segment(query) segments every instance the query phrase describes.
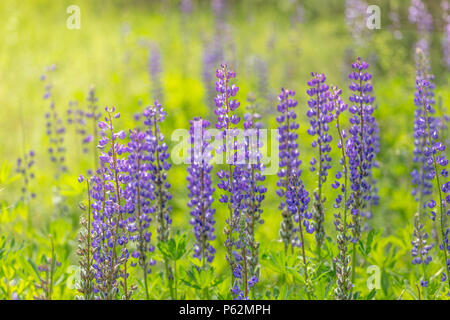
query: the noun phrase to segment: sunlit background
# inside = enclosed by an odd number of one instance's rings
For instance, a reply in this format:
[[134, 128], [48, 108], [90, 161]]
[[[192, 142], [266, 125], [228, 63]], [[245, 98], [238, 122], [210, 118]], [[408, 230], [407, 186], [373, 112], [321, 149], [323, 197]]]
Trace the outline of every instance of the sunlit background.
[[[306, 84], [311, 72], [325, 73], [328, 83], [344, 88], [343, 97], [348, 98], [350, 64], [358, 55], [370, 63], [377, 108], [375, 114], [380, 127], [381, 148], [378, 157], [380, 168], [374, 172], [378, 182], [380, 202], [373, 210], [373, 218], [366, 224], [377, 232], [377, 249], [358, 267], [363, 276], [368, 265], [377, 264], [383, 271], [383, 286], [376, 298], [396, 298], [405, 290], [404, 281], [411, 279], [410, 242], [416, 205], [411, 194], [415, 76], [414, 46], [420, 37], [419, 27], [409, 19], [409, 1], [339, 1], [263, 0], [67, 1], [24, 1], [2, 0], [0, 5], [0, 244], [6, 249], [14, 238], [13, 250], [0, 251], [0, 298], [34, 298], [36, 277], [31, 262], [39, 265], [41, 255], [50, 253], [49, 233], [53, 239], [60, 265], [54, 298], [74, 298], [76, 291], [67, 286], [77, 266], [76, 243], [80, 213], [78, 203], [86, 198], [85, 184], [78, 184], [77, 177], [93, 166], [93, 142], [87, 146], [87, 153], [82, 152], [84, 145], [75, 125], [68, 123], [70, 108], [86, 110], [89, 89], [94, 85], [99, 107], [114, 106], [122, 115], [115, 128], [127, 131], [135, 126], [134, 115], [158, 99], [169, 114], [161, 129], [171, 147], [170, 137], [174, 129], [188, 128], [188, 121], [196, 116], [206, 117], [214, 123], [215, 70], [225, 61], [236, 73], [236, 84], [240, 88], [237, 98], [241, 103], [240, 113], [244, 112], [248, 95], [254, 94], [265, 127], [275, 129], [277, 96], [283, 86], [295, 90], [300, 118], [299, 143], [305, 185], [310, 191], [317, 187], [316, 175], [307, 169], [313, 153], [308, 129]], [[295, 275], [285, 272], [272, 255], [283, 248], [278, 235], [281, 218], [278, 208], [279, 200], [275, 193], [277, 176], [269, 176], [265, 182], [269, 192], [263, 206], [265, 223], [257, 228], [257, 238], [262, 243], [260, 253], [262, 275], [259, 296], [270, 298], [300, 298], [285, 281], [295, 283]], [[435, 75], [436, 100], [440, 102], [442, 116], [450, 104], [449, 71], [450, 66], [449, 37], [445, 30], [450, 9], [446, 14], [440, 1], [424, 1], [433, 18], [433, 29], [429, 31], [431, 71]], [[51, 65], [57, 66], [50, 79], [55, 107], [66, 129], [64, 141], [68, 171], [59, 175], [49, 156], [45, 114], [49, 109], [49, 101], [44, 99], [45, 83], [39, 79]], [[186, 165], [175, 165], [169, 173], [173, 196], [173, 233], [183, 232], [192, 238], [187, 202]], [[35, 151], [34, 178], [29, 181], [26, 193], [35, 193], [35, 198], [22, 200], [24, 180], [15, 170], [17, 158], [22, 158], [31, 150]], [[223, 225], [227, 210], [216, 201], [217, 238], [214, 243], [218, 250], [214, 265], [218, 274], [225, 274]], [[364, 10], [359, 9], [378, 4], [381, 10], [381, 29], [367, 29]], [[331, 239], [335, 238], [331, 201], [336, 195], [329, 182], [325, 187], [329, 205], [326, 220], [326, 230]], [[80, 8], [80, 29], [68, 29], [66, 20], [72, 15], [66, 11], [71, 4]], [[152, 298], [167, 298], [154, 280]], [[332, 297], [331, 289], [324, 282], [322, 299]], [[191, 289], [186, 289], [185, 297], [198, 298]], [[413, 291], [407, 289], [404, 298], [415, 298]], [[227, 292], [228, 281], [220, 285], [221, 292]], [[331, 154], [337, 164], [338, 155], [335, 147]], [[371, 291], [362, 284], [362, 296]], [[337, 249], [330, 243], [330, 258]], [[364, 284], [367, 278], [360, 276], [356, 282]], [[310, 235], [307, 241], [313, 245], [314, 239]]]

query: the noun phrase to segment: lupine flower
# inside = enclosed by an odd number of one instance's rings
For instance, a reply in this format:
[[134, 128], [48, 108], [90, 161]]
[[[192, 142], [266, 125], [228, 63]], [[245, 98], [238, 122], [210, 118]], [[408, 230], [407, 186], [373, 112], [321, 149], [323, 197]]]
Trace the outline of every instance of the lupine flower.
[[243, 169], [238, 163], [242, 163], [242, 154], [238, 152], [240, 146], [235, 139], [239, 134], [239, 130], [235, 126], [241, 121], [240, 117], [233, 113], [241, 104], [234, 98], [239, 89], [236, 85], [231, 84], [232, 79], [236, 77], [235, 71], [230, 70], [225, 63], [216, 72], [217, 79], [216, 86], [217, 95], [214, 99], [216, 106], [214, 112], [217, 116], [216, 128], [221, 130], [221, 138], [224, 139], [224, 145], [215, 151], [225, 153], [228, 166], [227, 170], [220, 169], [217, 174], [220, 181], [217, 187], [224, 191], [219, 200], [219, 202], [228, 204], [229, 216], [225, 221], [226, 226], [224, 231], [226, 236], [225, 247], [227, 251], [226, 258], [231, 270], [232, 276], [232, 286], [234, 286], [237, 277], [236, 269], [238, 265], [234, 254], [233, 249], [237, 241], [235, 234], [239, 229], [239, 222], [240, 214], [243, 204], [243, 193], [242, 188], [246, 186], [246, 182], [241, 180]]
[[[450, 271], [450, 262], [448, 258], [450, 249], [449, 236], [449, 230], [446, 224], [447, 212], [447, 207], [450, 203], [450, 196], [444, 194], [450, 193], [450, 183], [448, 180], [448, 159], [445, 153], [446, 146], [439, 141], [439, 135], [436, 124], [436, 118], [432, 116], [435, 112], [433, 107], [434, 101], [427, 92], [435, 87], [429, 80], [417, 77], [416, 82], [416, 90], [415, 101], [416, 105], [421, 104], [423, 113], [418, 122], [421, 124], [416, 129], [415, 135], [424, 137], [425, 143], [423, 150], [423, 154], [426, 163], [432, 166], [430, 170], [430, 175], [436, 182], [437, 193], [432, 194], [432, 198], [427, 204], [428, 208], [431, 209], [431, 217], [437, 215], [436, 211], [439, 211], [439, 220], [441, 237], [439, 247], [443, 251], [444, 261], [444, 268], [448, 274]], [[418, 54], [425, 54], [419, 51]]]
[[22, 176], [23, 180], [23, 185], [21, 189], [22, 194], [20, 200], [23, 201], [25, 200], [28, 201], [35, 198], [36, 194], [30, 190], [29, 184], [31, 180], [33, 180], [35, 176], [33, 168], [35, 162], [34, 157], [35, 159], [35, 153], [32, 149], [29, 152], [24, 154], [23, 158], [18, 158], [16, 164], [16, 172]]
[[149, 145], [149, 159], [152, 164], [150, 167], [150, 181], [154, 184], [156, 203], [156, 217], [159, 225], [158, 230], [158, 240], [165, 243], [169, 238], [170, 227], [172, 220], [170, 216], [171, 208], [169, 201], [173, 198], [169, 191], [170, 185], [167, 181], [167, 173], [171, 166], [168, 160], [170, 156], [168, 152], [168, 147], [164, 140], [164, 136], [160, 129], [159, 124], [165, 120], [166, 113], [159, 102], [155, 101], [154, 105], [146, 108], [143, 114], [144, 118], [144, 123], [146, 127], [146, 138]]
[[155, 207], [151, 204], [155, 199], [155, 186], [151, 183], [150, 178], [151, 163], [149, 160], [149, 153], [152, 149], [152, 145], [147, 138], [144, 132], [137, 130], [130, 131], [130, 140], [127, 147], [128, 155], [126, 162], [126, 173], [124, 177], [126, 181], [126, 186], [123, 197], [126, 201], [126, 211], [132, 215], [127, 220], [127, 230], [129, 234], [129, 240], [135, 242], [137, 246], [137, 250], [131, 253], [132, 258], [136, 259], [137, 263], [132, 260], [131, 265], [134, 266], [139, 265], [143, 272], [145, 291], [147, 299], [149, 298], [147, 279], [147, 274], [151, 272], [151, 267], [156, 262], [149, 255], [154, 252], [155, 247], [151, 243], [152, 234], [149, 228], [152, 220], [151, 216], [155, 211]]
[[279, 163], [280, 169], [278, 173], [279, 180], [276, 185], [280, 188], [277, 191], [278, 196], [282, 199], [279, 208], [282, 212], [283, 220], [281, 224], [280, 233], [281, 238], [284, 243], [285, 252], [290, 245], [295, 245], [295, 230], [292, 212], [288, 208], [286, 204], [286, 192], [290, 189], [289, 184], [294, 176], [298, 177], [301, 175], [299, 155], [297, 140], [298, 135], [297, 130], [299, 126], [296, 121], [297, 115], [294, 109], [297, 105], [297, 101], [291, 98], [295, 95], [294, 91], [289, 90], [282, 88], [281, 93], [278, 98], [279, 102], [277, 106], [277, 110], [280, 114], [276, 119], [279, 124], [278, 130], [279, 150]]
[[148, 64], [148, 71], [150, 79], [151, 85], [151, 98], [155, 100], [163, 101], [163, 89], [161, 81], [161, 74], [162, 70], [161, 63], [161, 56], [159, 47], [155, 42], [151, 47], [149, 51]]
[[56, 178], [59, 178], [60, 173], [66, 172], [67, 168], [65, 162], [65, 157], [66, 149], [64, 145], [64, 142], [66, 130], [64, 126], [63, 121], [56, 110], [54, 101], [52, 95], [52, 85], [50, 79], [51, 73], [56, 70], [56, 65], [51, 66], [46, 68], [46, 73], [41, 76], [41, 81], [44, 81], [45, 85], [45, 93], [43, 97], [44, 100], [49, 100], [49, 111], [45, 113], [46, 123], [46, 131], [49, 141], [49, 145], [48, 152], [51, 160], [57, 167]]
[[194, 229], [194, 233], [196, 240], [194, 247], [194, 258], [201, 260], [204, 267], [206, 262], [210, 263], [214, 260], [215, 250], [211, 243], [215, 239], [214, 230], [214, 226], [215, 222], [214, 217], [215, 209], [212, 208], [214, 187], [212, 187], [211, 176], [212, 165], [210, 164], [212, 148], [208, 142], [211, 138], [211, 134], [208, 132], [209, 122], [200, 118], [194, 118], [194, 120], [190, 121], [191, 125], [190, 132], [190, 143], [192, 146], [190, 150], [190, 164], [187, 170], [189, 174], [187, 178], [189, 191], [188, 195], [190, 199], [188, 207], [192, 209], [190, 213], [192, 217], [190, 222]]
[[260, 218], [263, 211], [261, 207], [262, 202], [265, 198], [265, 194], [268, 189], [261, 183], [265, 180], [265, 176], [263, 175], [264, 167], [261, 160], [261, 154], [260, 150], [262, 143], [260, 136], [260, 130], [263, 124], [259, 121], [261, 116], [256, 110], [256, 106], [248, 98], [249, 104], [247, 107], [247, 112], [244, 116], [244, 128], [245, 150], [246, 166], [245, 171], [248, 183], [245, 195], [247, 205], [244, 211], [245, 217], [244, 232], [246, 237], [245, 241], [247, 258], [246, 256], [247, 280], [247, 289], [244, 288], [244, 297], [259, 280], [260, 275], [259, 268], [259, 242], [256, 241], [255, 234], [255, 229], [258, 224], [264, 223], [264, 220]]
[[331, 150], [330, 144], [332, 137], [328, 132], [329, 128], [329, 124], [333, 119], [333, 105], [328, 103], [328, 86], [325, 82], [326, 78], [324, 74], [312, 73], [312, 78], [307, 83], [310, 88], [306, 92], [311, 98], [308, 102], [309, 108], [307, 112], [311, 127], [307, 132], [312, 136], [318, 136], [312, 143], [312, 147], [317, 149], [317, 160], [314, 156], [309, 164], [311, 164], [310, 171], [317, 171], [318, 181], [318, 187], [314, 194], [314, 205], [313, 218], [316, 232], [315, 234], [317, 245], [319, 249], [319, 255], [325, 236], [324, 224], [325, 212], [324, 203], [326, 199], [322, 193], [322, 188], [327, 179], [328, 171], [331, 167], [331, 158], [329, 154]]
[[[416, 107], [414, 115], [414, 142], [413, 161], [416, 165], [411, 173], [413, 187], [412, 194], [418, 203], [418, 213], [421, 220], [423, 215], [422, 213], [425, 208], [426, 201], [432, 193], [433, 165], [427, 162], [424, 153], [424, 149], [427, 143], [427, 137], [423, 133], [425, 129], [425, 125], [423, 122], [424, 112], [421, 99], [418, 95], [420, 93], [416, 91], [416, 98], [414, 99]], [[433, 76], [430, 72], [429, 64], [422, 50], [417, 48], [416, 56], [416, 78], [421, 81], [424, 80], [428, 81], [429, 86], [423, 88], [424, 97], [429, 105], [434, 105], [434, 93]], [[435, 123], [434, 122], [430, 125], [434, 127]]]
[[120, 118], [120, 113], [115, 113], [115, 107], [110, 109], [105, 108], [107, 114], [104, 121], [99, 122], [100, 136], [98, 146], [102, 151], [99, 157], [100, 161], [100, 167], [92, 178], [91, 198], [95, 201], [91, 204], [93, 216], [93, 239], [92, 244], [96, 284], [95, 292], [100, 299], [112, 299], [119, 293], [118, 280], [121, 276], [121, 284], [123, 294], [127, 300], [129, 296], [127, 282], [128, 275], [127, 270], [127, 262], [129, 258], [129, 253], [126, 247], [129, 239], [127, 229], [125, 200], [123, 196], [126, 180], [127, 164], [123, 156], [127, 151], [127, 147], [120, 142], [127, 136], [123, 131], [115, 132], [112, 119]]
[[[171, 166], [168, 160], [170, 156], [168, 152], [168, 148], [163, 134], [160, 129], [160, 125], [165, 119], [167, 114], [157, 99], [152, 107], [147, 107], [143, 113], [146, 138], [149, 148], [150, 174], [149, 178], [154, 187], [155, 199], [155, 210], [156, 216], [158, 239], [159, 243], [164, 243], [169, 240], [170, 232], [170, 227], [172, 223], [172, 219], [170, 215], [172, 208], [169, 202], [172, 198], [170, 191], [170, 184], [167, 180], [167, 173]], [[164, 257], [165, 269], [170, 291], [172, 292], [173, 273], [172, 269], [169, 265], [168, 257]]]
[[346, 130], [341, 128], [340, 119], [340, 115], [348, 109], [348, 105], [344, 103], [341, 97], [342, 90], [332, 86], [329, 98], [330, 104], [334, 109], [334, 114], [336, 121], [336, 128], [339, 135], [339, 139], [336, 146], [341, 150], [341, 155], [340, 162], [342, 169], [338, 171], [335, 176], [336, 179], [331, 187], [340, 190], [333, 206], [338, 212], [334, 214], [337, 233], [338, 256], [333, 259], [336, 264], [336, 282], [335, 297], [339, 300], [346, 300], [351, 298], [351, 291], [352, 287], [351, 278], [352, 269], [350, 265], [350, 257], [348, 253], [348, 249], [349, 235], [348, 237], [349, 224], [347, 219], [350, 208], [348, 188], [348, 158], [346, 154], [347, 134]]
[[371, 185], [368, 176], [373, 165], [374, 151], [374, 147], [373, 124], [374, 120], [372, 103], [374, 99], [371, 95], [373, 88], [370, 82], [372, 75], [366, 71], [370, 65], [359, 58], [352, 65], [353, 70], [348, 77], [351, 81], [350, 90], [354, 92], [349, 99], [351, 103], [349, 110], [352, 114], [350, 121], [352, 125], [349, 131], [350, 135], [346, 145], [346, 152], [349, 162], [349, 179], [351, 183], [352, 192], [350, 196], [352, 220], [352, 242], [356, 242], [360, 237], [361, 231], [361, 217], [364, 216], [364, 210], [370, 200]]

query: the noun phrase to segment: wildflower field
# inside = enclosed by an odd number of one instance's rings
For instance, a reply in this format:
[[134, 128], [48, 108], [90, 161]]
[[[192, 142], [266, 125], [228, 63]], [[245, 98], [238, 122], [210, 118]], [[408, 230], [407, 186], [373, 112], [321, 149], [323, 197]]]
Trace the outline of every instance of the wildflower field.
[[170, 299], [269, 300], [448, 300], [450, 296], [450, 183], [448, 172], [450, 85], [450, 2], [446, 0], [379, 1], [361, 0], [236, 0], [86, 1], [0, 1], [0, 277], [0, 300], [52, 299], [151, 300]]

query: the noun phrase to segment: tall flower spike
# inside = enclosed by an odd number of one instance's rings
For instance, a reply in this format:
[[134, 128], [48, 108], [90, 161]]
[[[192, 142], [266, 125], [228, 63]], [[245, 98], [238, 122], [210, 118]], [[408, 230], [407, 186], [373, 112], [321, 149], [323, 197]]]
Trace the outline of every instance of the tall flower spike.
[[110, 109], [106, 108], [105, 120], [98, 123], [100, 130], [100, 139], [97, 146], [103, 151], [99, 157], [100, 166], [92, 180], [91, 197], [93, 201], [92, 206], [93, 221], [92, 226], [94, 234], [92, 242], [97, 295], [101, 299], [114, 299], [119, 292], [119, 278], [123, 278], [120, 282], [124, 298], [129, 299], [127, 280], [127, 263], [129, 256], [126, 246], [128, 239], [125, 217], [125, 208], [123, 196], [123, 190], [125, 182], [126, 162], [123, 156], [127, 151], [127, 147], [119, 142], [127, 137], [124, 131], [114, 132], [113, 119], [120, 118], [120, 113], [115, 113], [115, 107]]
[[136, 251], [132, 252], [131, 257], [133, 258], [131, 264], [133, 266], [139, 265], [142, 270], [143, 275], [146, 298], [149, 299], [147, 274], [151, 272], [151, 266], [155, 265], [155, 260], [150, 256], [154, 251], [155, 247], [151, 243], [152, 232], [150, 230], [151, 216], [156, 211], [152, 203], [155, 199], [155, 187], [150, 181], [150, 172], [151, 164], [149, 161], [149, 152], [152, 146], [146, 138], [145, 133], [137, 129], [130, 132], [130, 140], [127, 147], [129, 155], [126, 164], [126, 172], [124, 179], [126, 182], [126, 187], [124, 191], [124, 197], [126, 200], [126, 210], [130, 215], [127, 220], [127, 230], [129, 234], [129, 239], [136, 243]]
[[315, 226], [315, 235], [320, 260], [320, 252], [325, 236], [324, 224], [325, 216], [325, 211], [324, 204], [326, 199], [323, 195], [322, 188], [327, 179], [328, 171], [331, 167], [331, 158], [329, 154], [331, 150], [330, 143], [332, 140], [332, 136], [328, 134], [329, 124], [333, 119], [333, 104], [328, 102], [329, 87], [325, 82], [326, 78], [324, 74], [312, 73], [312, 78], [307, 83], [310, 88], [306, 92], [311, 98], [308, 102], [309, 108], [307, 112], [311, 127], [308, 131], [309, 135], [318, 137], [312, 143], [312, 147], [317, 149], [317, 160], [314, 156], [311, 161], [311, 171], [317, 171], [318, 182], [317, 189], [314, 194], [313, 214], [313, 218]]
[[224, 139], [223, 145], [215, 152], [223, 152], [226, 156], [227, 170], [220, 169], [217, 173], [219, 179], [218, 188], [224, 191], [219, 200], [222, 203], [226, 203], [228, 207], [229, 215], [225, 222], [226, 225], [224, 231], [226, 238], [225, 244], [226, 252], [226, 259], [230, 267], [231, 275], [231, 292], [235, 297], [239, 297], [240, 293], [236, 291], [239, 286], [239, 282], [241, 278], [241, 267], [239, 263], [240, 256], [234, 249], [241, 249], [239, 240], [235, 237], [240, 228], [241, 211], [245, 208], [244, 191], [248, 184], [245, 174], [243, 163], [245, 162], [244, 155], [241, 151], [244, 145], [238, 141], [239, 131], [236, 126], [240, 121], [240, 117], [233, 113], [241, 104], [234, 98], [240, 88], [230, 82], [236, 75], [225, 63], [216, 72], [217, 79], [216, 86], [217, 95], [215, 99], [217, 120], [216, 128], [220, 130], [220, 138]]
[[298, 135], [296, 130], [300, 127], [296, 121], [297, 115], [294, 109], [297, 105], [297, 101], [291, 98], [295, 95], [294, 91], [289, 90], [282, 88], [281, 93], [278, 98], [279, 102], [277, 106], [277, 110], [280, 114], [276, 119], [278, 123], [279, 157], [279, 163], [280, 169], [278, 173], [279, 179], [277, 183], [278, 188], [277, 193], [281, 200], [279, 208], [282, 212], [283, 220], [280, 229], [280, 234], [286, 253], [290, 245], [295, 246], [295, 230], [292, 212], [288, 208], [286, 204], [286, 193], [289, 188], [292, 176], [300, 176], [301, 172], [299, 168], [300, 164], [297, 140]]
[[247, 112], [244, 116], [244, 127], [245, 149], [246, 164], [245, 173], [248, 182], [245, 194], [246, 209], [244, 210], [245, 222], [241, 231], [241, 237], [244, 236], [245, 246], [241, 245], [244, 250], [241, 250], [242, 254], [246, 254], [245, 263], [243, 266], [247, 269], [246, 282], [243, 289], [244, 297], [248, 296], [249, 292], [259, 280], [260, 276], [259, 263], [259, 243], [256, 239], [255, 234], [255, 229], [258, 224], [265, 223], [261, 216], [263, 211], [261, 205], [267, 191], [267, 188], [262, 184], [265, 179], [263, 174], [264, 168], [261, 159], [262, 156], [260, 150], [262, 146], [260, 131], [263, 123], [259, 122], [261, 115], [257, 112], [253, 97], [249, 95], [248, 100]]
[[364, 210], [370, 200], [371, 185], [368, 176], [373, 164], [374, 150], [373, 124], [374, 120], [372, 103], [375, 99], [370, 95], [373, 89], [370, 83], [372, 76], [366, 71], [370, 65], [359, 58], [352, 65], [353, 70], [348, 77], [351, 81], [350, 90], [354, 92], [349, 99], [351, 103], [349, 110], [352, 114], [350, 119], [351, 127], [349, 131], [350, 137], [346, 146], [346, 152], [349, 162], [349, 179], [351, 183], [352, 192], [350, 196], [352, 220], [352, 242], [356, 243], [360, 237], [361, 233], [361, 218], [364, 214]]
[[350, 209], [348, 198], [349, 194], [348, 185], [349, 181], [348, 176], [348, 158], [346, 154], [347, 132], [341, 126], [340, 119], [340, 115], [347, 110], [348, 105], [344, 103], [341, 97], [342, 91], [336, 87], [332, 87], [330, 91], [330, 104], [333, 106], [336, 123], [336, 128], [338, 132], [339, 138], [337, 145], [341, 152], [340, 164], [343, 168], [337, 172], [335, 177], [336, 179], [332, 185], [333, 189], [338, 189], [339, 193], [333, 206], [338, 212], [334, 214], [335, 218], [335, 226], [338, 233], [337, 237], [338, 255], [334, 259], [336, 266], [336, 284], [335, 295], [336, 299], [341, 300], [351, 299], [351, 288], [352, 290], [351, 275], [350, 256], [348, 252], [349, 235], [348, 234], [349, 225], [348, 220], [348, 213]]
[[450, 195], [445, 196], [446, 193], [450, 193], [450, 183], [448, 180], [448, 159], [445, 153], [446, 146], [439, 141], [439, 135], [436, 124], [436, 118], [431, 115], [435, 113], [433, 106], [434, 100], [429, 98], [427, 94], [427, 90], [431, 90], [435, 87], [429, 80], [417, 78], [416, 83], [417, 92], [415, 98], [416, 104], [421, 104], [423, 112], [420, 118], [422, 125], [416, 132], [417, 136], [425, 136], [425, 145], [422, 152], [426, 162], [432, 166], [430, 173], [436, 184], [437, 192], [433, 193], [431, 199], [427, 204], [427, 208], [431, 210], [430, 214], [433, 220], [436, 215], [439, 221], [440, 242], [439, 248], [443, 253], [443, 262], [446, 273], [445, 277], [448, 281], [449, 288], [450, 290], [450, 277], [447, 276], [450, 272], [450, 260], [448, 259], [450, 250], [449, 235], [449, 229], [447, 225], [447, 215], [448, 211], [447, 207], [450, 203]]
[[167, 115], [160, 103], [156, 100], [154, 105], [146, 109], [143, 114], [144, 118], [144, 123], [146, 127], [146, 138], [149, 145], [149, 155], [151, 164], [150, 171], [150, 180], [154, 185], [156, 202], [155, 206], [156, 218], [159, 225], [158, 230], [158, 241], [165, 242], [169, 239], [170, 227], [172, 221], [170, 214], [172, 209], [169, 202], [173, 197], [169, 191], [170, 185], [167, 179], [167, 173], [171, 166], [168, 160], [170, 156], [168, 152], [168, 147], [164, 140], [164, 136], [160, 129], [159, 123], [163, 122]]
[[191, 218], [190, 222], [193, 227], [196, 240], [194, 247], [194, 257], [201, 261], [203, 267], [208, 263], [212, 263], [216, 251], [211, 243], [215, 239], [214, 228], [215, 221], [214, 219], [215, 209], [212, 208], [214, 187], [212, 187], [211, 176], [212, 165], [210, 163], [212, 156], [212, 146], [207, 142], [211, 139], [211, 135], [208, 130], [209, 122], [200, 118], [194, 118], [190, 123], [190, 142], [191, 146], [190, 153], [190, 164], [188, 168], [188, 178], [189, 198], [188, 207], [191, 208]]
[[[160, 125], [165, 119], [167, 114], [157, 99], [152, 107], [147, 107], [143, 113], [144, 121], [146, 128], [146, 140], [149, 145], [150, 177], [150, 182], [154, 185], [155, 201], [155, 214], [158, 225], [157, 230], [158, 235], [157, 238], [160, 243], [164, 243], [169, 240], [170, 232], [170, 227], [172, 223], [171, 212], [172, 208], [169, 202], [172, 198], [170, 191], [170, 184], [167, 180], [167, 173], [171, 166], [168, 160], [170, 156], [168, 152], [168, 147], [164, 140], [164, 136], [160, 129]], [[169, 264], [168, 257], [164, 257], [165, 271], [168, 282], [169, 290], [173, 295], [173, 271]]]

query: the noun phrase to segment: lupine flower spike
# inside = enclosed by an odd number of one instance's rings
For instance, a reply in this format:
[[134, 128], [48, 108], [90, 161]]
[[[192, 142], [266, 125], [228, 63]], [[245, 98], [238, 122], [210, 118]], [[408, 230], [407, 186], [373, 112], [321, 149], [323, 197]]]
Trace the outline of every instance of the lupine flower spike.
[[[415, 135], [425, 137], [425, 145], [423, 149], [423, 154], [426, 162], [432, 166], [429, 174], [435, 179], [437, 192], [433, 194], [432, 198], [428, 201], [427, 206], [431, 211], [431, 217], [438, 216], [440, 231], [440, 240], [439, 249], [443, 252], [445, 276], [448, 280], [449, 287], [450, 289], [450, 277], [448, 277], [450, 269], [450, 262], [448, 258], [450, 249], [449, 236], [449, 230], [447, 226], [447, 211], [446, 207], [450, 204], [450, 195], [445, 197], [445, 193], [450, 193], [450, 183], [448, 180], [448, 160], [445, 154], [446, 146], [439, 141], [439, 135], [436, 124], [436, 118], [431, 115], [435, 113], [433, 106], [434, 101], [427, 92], [435, 87], [429, 80], [418, 77], [416, 81], [416, 91], [415, 100], [416, 104], [422, 106], [422, 115], [419, 120], [421, 124], [417, 128]], [[417, 54], [423, 54], [421, 51]], [[437, 205], [438, 209], [434, 209]]]
[[347, 136], [346, 130], [341, 127], [340, 119], [340, 115], [347, 110], [348, 106], [343, 101], [341, 97], [342, 90], [332, 86], [330, 90], [329, 100], [334, 109], [334, 113], [336, 122], [336, 128], [338, 132], [338, 139], [337, 146], [341, 151], [340, 164], [343, 168], [337, 172], [335, 177], [336, 179], [332, 185], [333, 189], [338, 189], [339, 193], [333, 205], [337, 212], [334, 214], [335, 218], [335, 226], [338, 233], [337, 237], [338, 255], [334, 259], [336, 266], [336, 284], [335, 295], [336, 299], [341, 300], [351, 299], [351, 288], [352, 290], [351, 275], [350, 256], [348, 252], [349, 235], [348, 234], [349, 226], [348, 219], [349, 207], [348, 168], [348, 158], [346, 154]]
[[280, 169], [278, 173], [279, 179], [277, 183], [278, 188], [277, 193], [281, 200], [279, 208], [282, 212], [283, 218], [280, 229], [280, 236], [284, 244], [285, 252], [287, 252], [289, 246], [295, 246], [296, 242], [295, 235], [294, 216], [287, 206], [287, 192], [290, 188], [291, 178], [295, 176], [300, 176], [301, 172], [299, 168], [300, 164], [297, 140], [298, 135], [296, 130], [300, 127], [296, 121], [297, 115], [294, 109], [297, 105], [297, 101], [292, 98], [296, 92], [282, 88], [281, 93], [278, 98], [279, 102], [277, 106], [277, 110], [280, 114], [276, 119], [279, 125], [278, 129], [279, 151], [279, 163]]
[[[150, 168], [150, 182], [154, 185], [155, 201], [155, 209], [156, 221], [158, 224], [157, 230], [159, 242], [164, 243], [169, 240], [170, 232], [170, 227], [172, 223], [172, 219], [170, 215], [172, 208], [169, 202], [173, 197], [169, 191], [171, 185], [167, 180], [167, 173], [171, 166], [168, 160], [170, 156], [168, 152], [168, 148], [163, 134], [160, 129], [160, 125], [165, 119], [167, 115], [160, 103], [156, 100], [153, 106], [147, 107], [143, 114], [144, 120], [146, 139], [149, 146], [149, 159], [151, 163]], [[167, 256], [164, 260], [166, 275], [171, 293], [173, 297], [172, 289], [173, 275]]]
[[211, 139], [211, 135], [208, 130], [209, 122], [200, 118], [194, 118], [190, 123], [190, 141], [191, 147], [189, 156], [190, 164], [187, 170], [188, 174], [189, 201], [188, 206], [191, 210], [191, 218], [190, 222], [194, 229], [194, 233], [196, 240], [194, 247], [194, 257], [201, 261], [202, 267], [205, 267], [206, 263], [212, 263], [216, 251], [211, 243], [215, 239], [214, 228], [215, 221], [214, 219], [215, 209], [212, 208], [214, 187], [212, 187], [211, 176], [212, 165], [210, 163], [212, 156], [212, 146], [207, 142]]
[[151, 266], [155, 265], [155, 260], [150, 256], [154, 251], [155, 247], [151, 243], [152, 232], [150, 230], [151, 215], [155, 213], [155, 209], [151, 202], [155, 200], [155, 187], [149, 180], [150, 176], [151, 162], [149, 162], [149, 153], [152, 147], [150, 140], [146, 139], [145, 133], [137, 129], [130, 131], [130, 140], [127, 147], [129, 155], [126, 164], [126, 188], [124, 192], [124, 197], [126, 200], [126, 212], [133, 213], [127, 220], [127, 228], [130, 235], [130, 241], [136, 242], [136, 250], [131, 253], [132, 260], [131, 265], [138, 266], [142, 269], [146, 298], [150, 299], [148, 288], [147, 274], [151, 273]]
[[120, 113], [115, 113], [115, 107], [109, 109], [105, 107], [106, 115], [104, 121], [99, 122], [100, 134], [98, 146], [102, 151], [99, 157], [100, 167], [92, 179], [91, 198], [95, 201], [91, 204], [93, 215], [93, 222], [92, 226], [94, 234], [92, 242], [96, 283], [96, 293], [98, 298], [110, 300], [115, 298], [119, 292], [119, 284], [118, 280], [121, 276], [122, 297], [128, 300], [129, 296], [127, 282], [127, 262], [130, 256], [125, 246], [128, 242], [128, 236], [124, 219], [125, 209], [123, 196], [124, 180], [126, 169], [126, 162], [123, 157], [127, 150], [125, 145], [119, 142], [127, 137], [125, 131], [114, 132], [113, 119], [120, 118]]
[[324, 224], [325, 216], [325, 211], [324, 204], [326, 200], [323, 194], [323, 185], [327, 179], [328, 171], [331, 167], [331, 158], [329, 154], [331, 150], [330, 143], [332, 140], [332, 135], [328, 134], [329, 124], [333, 119], [333, 105], [328, 103], [329, 86], [325, 83], [326, 78], [324, 74], [312, 73], [312, 77], [308, 84], [309, 88], [307, 92], [311, 99], [308, 102], [309, 109], [306, 114], [310, 120], [311, 127], [308, 131], [308, 134], [318, 137], [312, 143], [312, 147], [317, 149], [317, 160], [314, 156], [310, 162], [311, 166], [310, 169], [312, 172], [316, 171], [318, 180], [317, 187], [317, 191], [314, 192], [313, 217], [315, 229], [315, 235], [318, 251], [319, 261], [321, 257], [321, 249], [325, 236]]

